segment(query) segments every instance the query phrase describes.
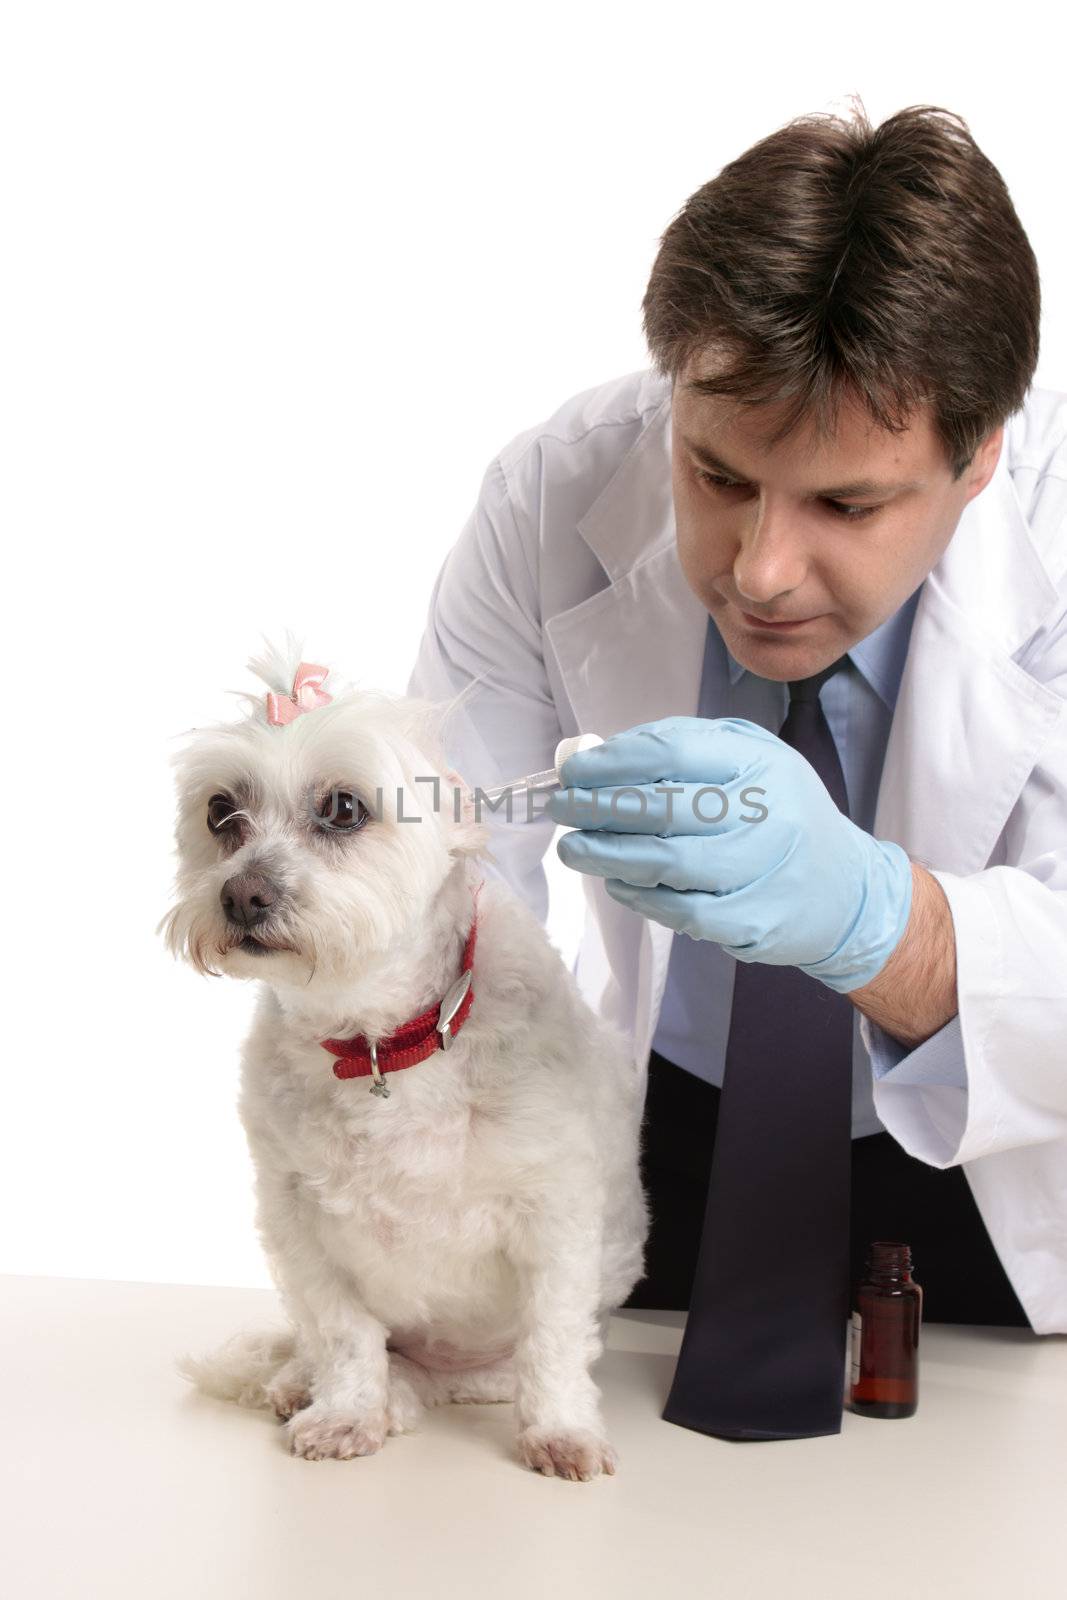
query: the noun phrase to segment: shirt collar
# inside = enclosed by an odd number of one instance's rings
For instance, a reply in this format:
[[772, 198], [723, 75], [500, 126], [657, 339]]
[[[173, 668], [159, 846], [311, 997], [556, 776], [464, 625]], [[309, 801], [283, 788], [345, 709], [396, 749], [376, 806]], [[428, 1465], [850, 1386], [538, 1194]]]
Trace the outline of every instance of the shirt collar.
[[[848, 657], [878, 694], [891, 712], [894, 708], [907, 653], [912, 623], [921, 590], [921, 584], [900, 607], [867, 636], [853, 645], [847, 653]], [[736, 684], [747, 670], [734, 658], [723, 640], [723, 645], [731, 684]], [[709, 627], [718, 633], [709, 614]]]

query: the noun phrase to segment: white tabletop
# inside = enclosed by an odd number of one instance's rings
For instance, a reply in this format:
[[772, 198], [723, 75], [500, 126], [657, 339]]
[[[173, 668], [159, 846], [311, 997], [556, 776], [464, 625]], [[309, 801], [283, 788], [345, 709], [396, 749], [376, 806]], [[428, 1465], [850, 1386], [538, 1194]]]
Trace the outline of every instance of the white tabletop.
[[514, 1458], [512, 1406], [448, 1406], [426, 1413], [418, 1433], [391, 1438], [375, 1457], [312, 1463], [287, 1454], [282, 1426], [269, 1412], [244, 1410], [197, 1395], [173, 1368], [178, 1352], [206, 1350], [238, 1329], [279, 1323], [278, 1300], [266, 1291], [32, 1277], [0, 1277], [0, 1320], [8, 1427], [0, 1472], [1, 1572], [6, 1600], [122, 1600], [126, 1596], [205, 1600], [389, 1600], [434, 1595], [500, 1600], [700, 1596], [939, 1600], [1008, 1594], [1017, 1600], [1067, 1596], [1067, 1338], [1011, 1329], [926, 1326], [922, 1332], [920, 1402], [914, 1418], [888, 1421], [846, 1414], [841, 1435], [809, 1440], [734, 1444], [661, 1421], [684, 1314], [619, 1312], [597, 1372], [620, 1465], [617, 1475], [582, 1484], [534, 1474]]

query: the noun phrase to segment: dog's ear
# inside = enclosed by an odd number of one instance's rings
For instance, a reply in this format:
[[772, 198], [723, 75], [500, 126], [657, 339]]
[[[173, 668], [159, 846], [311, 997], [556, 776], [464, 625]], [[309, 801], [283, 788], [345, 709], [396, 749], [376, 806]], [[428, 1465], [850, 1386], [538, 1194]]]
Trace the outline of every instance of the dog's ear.
[[487, 849], [490, 835], [488, 826], [477, 818], [473, 793], [468, 784], [455, 769], [448, 767], [443, 773], [444, 791], [448, 798], [446, 809], [452, 821], [449, 844], [450, 852], [455, 855], [479, 855]]

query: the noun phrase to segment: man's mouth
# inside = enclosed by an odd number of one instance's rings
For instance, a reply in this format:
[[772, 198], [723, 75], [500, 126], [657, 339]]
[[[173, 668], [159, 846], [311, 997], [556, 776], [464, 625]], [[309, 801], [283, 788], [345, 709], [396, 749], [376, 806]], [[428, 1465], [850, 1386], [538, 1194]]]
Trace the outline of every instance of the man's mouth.
[[776, 620], [762, 618], [742, 611], [741, 614], [746, 623], [752, 626], [771, 631], [789, 631], [801, 627], [816, 619], [812, 617], [793, 619]]

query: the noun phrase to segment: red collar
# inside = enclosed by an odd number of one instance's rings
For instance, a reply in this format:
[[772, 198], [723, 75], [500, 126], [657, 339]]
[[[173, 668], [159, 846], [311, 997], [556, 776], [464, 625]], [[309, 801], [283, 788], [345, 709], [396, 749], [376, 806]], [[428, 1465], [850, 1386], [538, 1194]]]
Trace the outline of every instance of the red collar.
[[475, 910], [463, 952], [460, 975], [439, 1003], [374, 1043], [369, 1043], [361, 1033], [348, 1040], [327, 1039], [321, 1042], [324, 1049], [341, 1058], [333, 1063], [333, 1071], [338, 1080], [373, 1075], [372, 1092], [387, 1098], [390, 1092], [381, 1073], [400, 1070], [421, 1062], [440, 1049], [447, 1051], [466, 1019], [474, 998], [471, 977], [477, 930], [476, 904], [484, 879], [474, 891]]

